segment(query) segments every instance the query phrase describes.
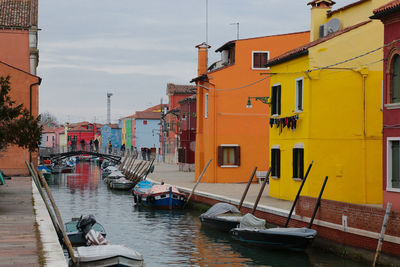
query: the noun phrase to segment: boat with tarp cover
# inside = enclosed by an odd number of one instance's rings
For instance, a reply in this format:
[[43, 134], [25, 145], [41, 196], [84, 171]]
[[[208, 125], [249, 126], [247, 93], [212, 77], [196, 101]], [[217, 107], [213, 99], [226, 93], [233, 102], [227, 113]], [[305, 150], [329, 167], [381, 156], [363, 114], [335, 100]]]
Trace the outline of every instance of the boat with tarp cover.
[[203, 225], [217, 229], [221, 231], [228, 232], [232, 229], [237, 227], [237, 226], [244, 215], [234, 206], [230, 204], [226, 203], [217, 203], [199, 217], [202, 224]]
[[179, 191], [177, 187], [169, 184], [156, 184], [146, 180], [140, 182], [133, 188], [132, 193], [133, 194], [135, 203], [145, 206], [162, 209], [171, 209], [182, 208], [186, 200], [185, 194]]
[[242, 218], [238, 227], [231, 230], [230, 233], [231, 237], [235, 240], [262, 247], [267, 248], [298, 250], [305, 250], [313, 241], [317, 234], [317, 230], [306, 228], [265, 228], [265, 220], [258, 218], [251, 214], [246, 214]]

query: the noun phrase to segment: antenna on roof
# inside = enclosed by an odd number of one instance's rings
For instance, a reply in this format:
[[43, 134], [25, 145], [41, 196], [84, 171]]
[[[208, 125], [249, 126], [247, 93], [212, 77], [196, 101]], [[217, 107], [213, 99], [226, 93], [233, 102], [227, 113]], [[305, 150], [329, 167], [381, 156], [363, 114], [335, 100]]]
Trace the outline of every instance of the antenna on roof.
[[336, 32], [340, 29], [341, 25], [340, 21], [336, 18], [334, 18], [330, 20], [327, 24], [327, 28], [328, 34], [330, 34]]

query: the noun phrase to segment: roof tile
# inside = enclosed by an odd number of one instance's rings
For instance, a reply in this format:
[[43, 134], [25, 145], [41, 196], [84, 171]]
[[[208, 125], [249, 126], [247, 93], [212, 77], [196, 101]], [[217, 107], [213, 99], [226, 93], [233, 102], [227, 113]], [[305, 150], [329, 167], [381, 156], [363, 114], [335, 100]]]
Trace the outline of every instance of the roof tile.
[[37, 0], [0, 0], [0, 27], [11, 28], [29, 28], [33, 26], [38, 26], [38, 4]]

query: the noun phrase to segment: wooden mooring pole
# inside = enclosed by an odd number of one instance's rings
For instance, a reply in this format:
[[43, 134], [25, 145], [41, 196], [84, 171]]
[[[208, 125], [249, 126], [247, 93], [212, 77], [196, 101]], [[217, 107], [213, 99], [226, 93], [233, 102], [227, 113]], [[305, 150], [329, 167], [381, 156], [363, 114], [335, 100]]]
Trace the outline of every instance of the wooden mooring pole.
[[205, 172], [210, 164], [212, 160], [212, 158], [210, 158], [210, 159], [204, 168], [197, 181], [197, 182], [194, 186], [192, 190], [192, 191], [187, 199], [187, 200], [184, 206], [182, 207], [185, 208], [190, 199], [194, 192], [196, 188], [200, 182]]
[[[51, 192], [45, 179], [41, 176], [40, 175], [40, 180], [45, 189], [46, 192], [49, 199], [51, 203], [59, 224], [61, 232], [62, 232], [64, 242], [67, 247], [68, 253], [70, 257], [72, 262], [75, 264], [77, 263], [72, 246], [66, 232], [64, 228], [64, 224], [62, 220], [60, 212], [55, 202]], [[33, 165], [31, 162], [31, 167], [34, 172], [35, 172], [35, 170]]]
[[261, 197], [269, 178], [271, 170], [271, 167], [269, 168], [260, 190], [255, 203], [254, 204], [252, 212], [253, 216], [255, 212]]
[[248, 191], [250, 186], [252, 182], [257, 169], [257, 166], [256, 166], [253, 171], [251, 175], [247, 185], [245, 189], [239, 204], [238, 208], [239, 212], [241, 208]]
[[382, 244], [384, 240], [385, 231], [386, 231], [387, 224], [389, 217], [392, 203], [388, 203], [387, 205], [385, 214], [381, 230], [380, 236], [378, 242], [376, 253], [374, 258], [373, 267], [375, 267], [378, 262], [380, 251], [381, 253]]

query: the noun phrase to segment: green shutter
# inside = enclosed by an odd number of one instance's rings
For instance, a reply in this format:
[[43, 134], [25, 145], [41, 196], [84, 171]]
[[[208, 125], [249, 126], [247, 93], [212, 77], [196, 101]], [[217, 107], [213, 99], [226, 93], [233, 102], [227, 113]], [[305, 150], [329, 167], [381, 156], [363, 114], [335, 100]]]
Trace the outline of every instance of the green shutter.
[[392, 88], [391, 95], [392, 97], [391, 102], [394, 103], [400, 103], [400, 58], [397, 54], [394, 58], [393, 68], [392, 81]]
[[392, 188], [400, 188], [400, 141], [393, 141], [391, 142], [392, 146]]

